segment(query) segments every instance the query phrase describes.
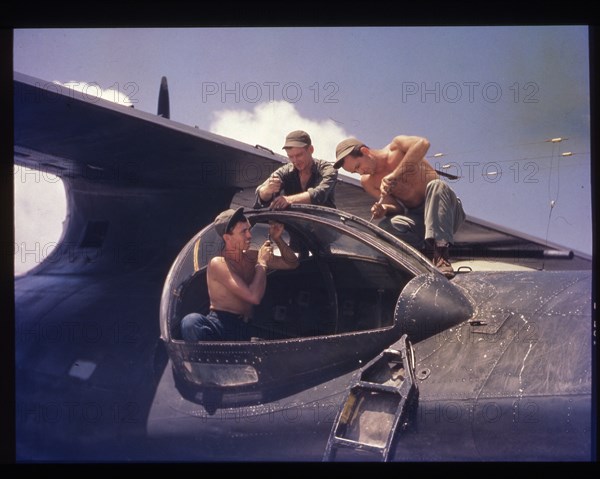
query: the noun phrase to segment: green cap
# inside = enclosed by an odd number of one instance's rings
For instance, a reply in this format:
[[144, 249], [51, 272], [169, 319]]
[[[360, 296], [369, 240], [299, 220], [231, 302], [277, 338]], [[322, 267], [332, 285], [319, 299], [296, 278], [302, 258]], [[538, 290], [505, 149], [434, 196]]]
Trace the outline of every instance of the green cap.
[[286, 140], [283, 149], [295, 147], [305, 147], [311, 145], [311, 139], [309, 135], [305, 131], [299, 130], [291, 132], [286, 136]]
[[216, 217], [213, 224], [216, 231], [219, 235], [221, 237], [231, 229], [237, 222], [241, 221], [244, 217], [243, 211], [244, 207], [241, 207], [236, 210], [234, 209], [229, 209], [222, 212]]

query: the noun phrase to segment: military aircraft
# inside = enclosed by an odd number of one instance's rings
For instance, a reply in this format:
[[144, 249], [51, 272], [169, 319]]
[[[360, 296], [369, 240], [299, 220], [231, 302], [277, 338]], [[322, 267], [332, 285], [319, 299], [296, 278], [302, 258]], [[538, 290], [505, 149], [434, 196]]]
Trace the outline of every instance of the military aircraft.
[[[589, 461], [595, 459], [595, 411], [592, 406], [592, 258], [470, 217], [460, 231], [452, 253], [459, 274], [449, 281], [419, 252], [368, 221], [371, 201], [352, 178], [341, 179], [335, 192], [339, 210], [304, 204], [281, 211], [252, 208], [255, 187], [287, 159], [259, 145], [252, 146], [170, 120], [166, 79], [161, 82], [158, 115], [75, 94], [45, 81], [14, 72], [14, 163], [60, 176], [65, 186], [68, 210], [61, 241], [45, 261], [15, 280], [15, 318], [16, 458], [17, 462], [238, 461]], [[179, 322], [185, 313], [207, 309], [206, 266], [221, 246], [211, 223], [218, 211], [244, 205], [256, 246], [266, 239], [269, 220], [284, 223], [286, 238], [298, 246], [300, 265], [296, 270], [269, 272], [266, 296], [254, 314], [263, 333], [249, 341], [188, 343], [180, 339]]]

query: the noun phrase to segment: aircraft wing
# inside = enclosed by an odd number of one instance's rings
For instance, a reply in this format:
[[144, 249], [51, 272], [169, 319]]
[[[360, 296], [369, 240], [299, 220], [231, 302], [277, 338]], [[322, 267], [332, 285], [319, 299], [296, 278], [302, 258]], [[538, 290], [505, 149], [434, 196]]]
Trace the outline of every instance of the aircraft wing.
[[282, 157], [258, 146], [252, 146], [154, 115], [73, 90], [61, 85], [40, 80], [23, 74], [14, 73], [15, 122], [15, 160], [17, 164], [52, 173], [61, 177], [108, 183], [112, 187], [196, 188], [200, 184], [206, 186], [239, 188], [253, 187], [282, 161]]

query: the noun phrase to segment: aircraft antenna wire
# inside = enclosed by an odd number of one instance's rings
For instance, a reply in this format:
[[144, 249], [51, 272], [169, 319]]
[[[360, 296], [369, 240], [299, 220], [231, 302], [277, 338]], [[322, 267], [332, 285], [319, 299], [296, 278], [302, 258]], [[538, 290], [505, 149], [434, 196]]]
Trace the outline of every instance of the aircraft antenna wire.
[[[548, 247], [549, 229], [550, 227], [553, 210], [558, 200], [560, 189], [560, 160], [561, 156], [560, 147], [560, 143], [567, 138], [554, 138], [547, 141], [552, 143], [552, 152], [550, 164], [550, 169], [548, 179], [549, 213], [547, 223], [545, 239], [546, 247]], [[557, 162], [555, 169], [555, 158]], [[542, 264], [542, 269], [545, 267]], [[553, 183], [553, 178], [555, 179]]]

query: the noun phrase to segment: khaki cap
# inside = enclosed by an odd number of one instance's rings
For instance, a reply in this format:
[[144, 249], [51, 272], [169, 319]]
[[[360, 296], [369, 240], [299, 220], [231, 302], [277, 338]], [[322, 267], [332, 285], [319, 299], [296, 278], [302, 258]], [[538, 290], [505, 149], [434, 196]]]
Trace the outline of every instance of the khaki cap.
[[342, 165], [346, 156], [357, 146], [364, 146], [364, 143], [359, 140], [355, 138], [348, 138], [339, 143], [336, 148], [336, 161], [333, 166], [334, 168], [339, 169]]

